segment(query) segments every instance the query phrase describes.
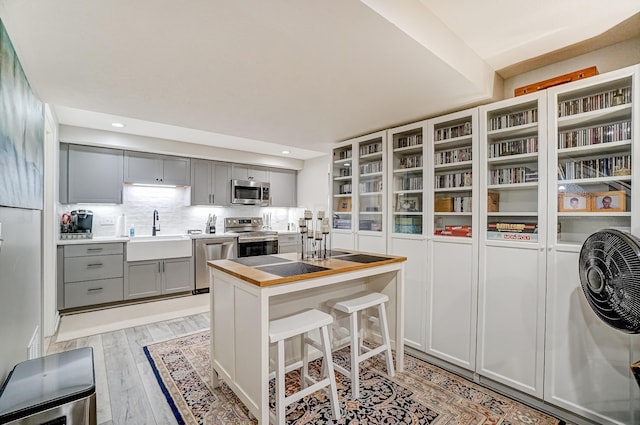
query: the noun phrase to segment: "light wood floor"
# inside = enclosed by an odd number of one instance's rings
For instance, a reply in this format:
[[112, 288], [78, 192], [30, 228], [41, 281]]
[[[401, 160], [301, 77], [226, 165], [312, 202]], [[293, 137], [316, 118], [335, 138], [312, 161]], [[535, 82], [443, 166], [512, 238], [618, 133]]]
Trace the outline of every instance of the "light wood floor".
[[99, 425], [168, 425], [177, 423], [159, 386], [143, 350], [143, 346], [210, 328], [209, 313], [202, 313], [183, 317], [109, 332], [60, 342], [51, 342], [47, 354], [88, 346], [93, 347], [96, 383], [97, 409], [97, 421]]

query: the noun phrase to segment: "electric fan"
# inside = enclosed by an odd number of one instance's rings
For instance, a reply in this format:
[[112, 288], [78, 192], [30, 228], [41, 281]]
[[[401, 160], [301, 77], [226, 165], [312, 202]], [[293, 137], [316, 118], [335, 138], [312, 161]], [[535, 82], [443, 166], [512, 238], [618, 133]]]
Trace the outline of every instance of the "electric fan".
[[[626, 333], [636, 334], [640, 332], [640, 240], [630, 234], [613, 229], [605, 229], [589, 236], [582, 245], [579, 260], [579, 275], [582, 288], [589, 305], [599, 318], [612, 327]], [[640, 361], [630, 366], [638, 385], [640, 386]]]

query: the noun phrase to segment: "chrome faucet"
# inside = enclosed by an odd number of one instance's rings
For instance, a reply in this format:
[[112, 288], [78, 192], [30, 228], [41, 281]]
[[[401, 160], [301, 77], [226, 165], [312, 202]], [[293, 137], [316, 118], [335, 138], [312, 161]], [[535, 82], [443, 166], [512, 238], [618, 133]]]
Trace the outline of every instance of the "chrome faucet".
[[156, 236], [156, 234], [159, 230], [160, 232], [160, 225], [158, 212], [159, 211], [155, 210], [153, 212], [153, 221], [152, 236]]

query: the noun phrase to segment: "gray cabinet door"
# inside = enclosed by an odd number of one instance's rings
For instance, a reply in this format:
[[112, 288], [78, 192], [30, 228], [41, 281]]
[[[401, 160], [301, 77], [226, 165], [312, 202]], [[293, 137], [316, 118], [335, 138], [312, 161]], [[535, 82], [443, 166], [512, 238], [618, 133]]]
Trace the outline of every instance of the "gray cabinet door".
[[162, 293], [165, 294], [179, 292], [191, 291], [194, 287], [194, 281], [193, 264], [191, 258], [185, 258], [181, 259], [171, 259], [163, 260], [162, 287]]
[[156, 154], [126, 151], [124, 155], [124, 182], [129, 183], [156, 184], [161, 184], [163, 176], [163, 164]]
[[123, 151], [119, 150], [75, 145], [68, 145], [68, 203], [122, 203], [123, 165]]
[[297, 174], [295, 170], [273, 169], [270, 170], [270, 205], [276, 207], [296, 207], [297, 191], [297, 185], [296, 180]]
[[191, 184], [190, 165], [190, 161], [188, 158], [172, 157], [166, 157], [162, 157], [163, 168], [162, 183], [169, 185], [188, 186]]
[[212, 161], [197, 159], [191, 159], [191, 205], [209, 205], [213, 203], [212, 198], [213, 191], [212, 188], [212, 171], [213, 163]]
[[59, 202], [62, 204], [68, 204], [68, 145], [61, 142], [59, 152]]
[[226, 206], [230, 205], [231, 193], [231, 163], [214, 162], [212, 172], [212, 204], [219, 206]]
[[262, 182], [269, 182], [269, 169], [265, 167], [250, 166], [241, 164], [233, 164], [232, 171], [233, 179], [240, 180], [250, 180]]
[[162, 284], [161, 273], [162, 261], [141, 261], [128, 263], [127, 267], [128, 271], [128, 278], [125, 279], [124, 292], [124, 299], [129, 299], [147, 297], [153, 296], [161, 294]]

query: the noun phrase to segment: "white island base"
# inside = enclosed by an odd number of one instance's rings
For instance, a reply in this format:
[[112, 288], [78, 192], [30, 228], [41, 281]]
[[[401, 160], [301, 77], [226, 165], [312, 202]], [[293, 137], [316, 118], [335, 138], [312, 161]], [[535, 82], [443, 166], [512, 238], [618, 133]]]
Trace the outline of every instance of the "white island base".
[[[210, 262], [212, 342], [211, 353], [213, 371], [212, 380], [214, 387], [218, 386], [220, 378], [229, 386], [261, 424], [269, 424], [269, 364], [270, 348], [268, 330], [270, 320], [309, 308], [330, 312], [325, 304], [327, 300], [347, 296], [367, 290], [388, 294], [390, 300], [387, 306], [390, 333], [395, 349], [396, 370], [403, 371], [404, 341], [403, 326], [403, 298], [404, 294], [403, 257], [395, 257], [395, 263], [356, 264], [334, 258], [313, 264], [331, 268], [330, 273], [313, 273], [285, 278], [264, 273], [256, 275], [257, 279], [250, 282], [246, 276], [257, 270], [224, 260]], [[300, 359], [300, 340], [288, 340], [286, 347], [287, 363]], [[334, 326], [347, 328], [347, 317], [339, 317]], [[377, 336], [369, 332], [366, 336], [378, 340], [378, 331], [372, 329]], [[290, 259], [295, 262], [295, 253]]]

